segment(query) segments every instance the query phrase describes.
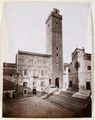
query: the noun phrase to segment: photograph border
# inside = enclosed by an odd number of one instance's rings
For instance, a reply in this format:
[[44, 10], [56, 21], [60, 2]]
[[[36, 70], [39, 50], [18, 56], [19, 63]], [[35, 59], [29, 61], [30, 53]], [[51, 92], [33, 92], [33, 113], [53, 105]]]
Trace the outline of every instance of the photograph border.
[[[94, 104], [95, 98], [95, 73], [94, 75], [95, 71], [95, 61], [94, 63], [95, 59], [95, 37], [94, 39], [95, 33], [95, 1], [93, 0], [83, 0], [85, 1], [81, 0], [59, 0], [61, 1], [57, 0], [34, 0], [35, 1], [31, 0], [26, 1], [28, 0], [1, 0], [0, 3], [0, 118], [3, 119], [9, 119], [7, 120], [14, 119], [18, 119], [16, 120], [23, 119], [43, 119], [41, 118], [3, 118], [2, 115], [2, 101], [3, 97], [2, 99], [3, 84], [3, 62], [2, 62], [4, 58], [4, 47], [3, 34], [2, 30], [3, 26], [2, 23], [3, 25], [3, 18], [2, 20], [3, 16], [2, 18], [3, 14], [3, 4], [6, 2], [31, 2], [29, 1], [34, 2], [67, 2], [65, 3], [74, 2], [89, 3], [91, 4], [92, 24], [92, 61], [91, 59], [92, 63], [92, 83], [91, 81], [92, 87], [92, 117], [90, 118], [61, 118], [64, 119], [72, 120], [75, 119], [80, 119], [87, 120], [87, 119], [91, 120], [89, 119], [94, 120], [95, 118], [95, 102]], [[50, 119], [54, 119], [54, 118], [50, 118]], [[60, 119], [58, 118], [56, 118], [56, 119]], [[47, 119], [46, 117], [45, 119]]]

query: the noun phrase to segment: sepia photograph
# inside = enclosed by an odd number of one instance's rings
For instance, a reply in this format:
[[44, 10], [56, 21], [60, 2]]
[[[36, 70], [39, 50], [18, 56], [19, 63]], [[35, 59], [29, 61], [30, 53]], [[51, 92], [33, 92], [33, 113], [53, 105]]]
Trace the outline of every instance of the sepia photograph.
[[91, 3], [71, 2], [68, 3], [64, 2], [40, 2], [25, 1], [21, 2], [5, 2], [3, 6], [3, 29], [4, 49], [3, 72], [3, 78], [2, 82], [3, 86], [2, 95], [2, 117], [5, 118], [91, 118], [92, 116], [92, 62], [92, 26], [91, 7]]

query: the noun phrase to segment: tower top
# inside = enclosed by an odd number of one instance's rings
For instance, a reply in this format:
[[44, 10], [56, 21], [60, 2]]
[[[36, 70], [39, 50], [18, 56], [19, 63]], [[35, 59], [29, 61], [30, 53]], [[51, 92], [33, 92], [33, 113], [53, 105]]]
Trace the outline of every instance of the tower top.
[[58, 18], [62, 20], [62, 16], [58, 13], [60, 12], [57, 8], [53, 8], [53, 12], [52, 10], [48, 17], [46, 21], [46, 25], [47, 23], [51, 17], [52, 16]]
[[59, 10], [57, 8], [53, 8], [53, 12], [57, 14], [59, 14]]

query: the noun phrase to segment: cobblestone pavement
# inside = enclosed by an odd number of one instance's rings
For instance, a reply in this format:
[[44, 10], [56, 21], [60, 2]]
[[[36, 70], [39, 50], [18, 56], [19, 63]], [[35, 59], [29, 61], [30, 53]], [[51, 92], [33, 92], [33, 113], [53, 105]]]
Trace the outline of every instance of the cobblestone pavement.
[[47, 101], [40, 98], [36, 96], [32, 97], [31, 97], [20, 99], [8, 100], [3, 102], [3, 117], [14, 117], [18, 118], [22, 117], [29, 118], [59, 118], [70, 117], [74, 116], [74, 114], [67, 110], [66, 109], [62, 110], [59, 108], [48, 102]]

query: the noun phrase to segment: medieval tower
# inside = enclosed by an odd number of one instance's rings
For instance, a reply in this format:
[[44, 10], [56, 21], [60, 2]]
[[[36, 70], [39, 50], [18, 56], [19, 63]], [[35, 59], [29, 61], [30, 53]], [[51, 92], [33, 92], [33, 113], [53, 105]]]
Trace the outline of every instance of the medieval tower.
[[53, 10], [48, 17], [46, 21], [46, 33], [47, 45], [46, 43], [47, 47], [46, 45], [47, 50], [47, 54], [48, 54], [52, 55], [52, 77], [51, 84], [57, 86], [59, 88], [61, 88], [63, 85], [63, 52], [62, 37], [62, 17], [59, 13], [59, 10], [55, 8]]

